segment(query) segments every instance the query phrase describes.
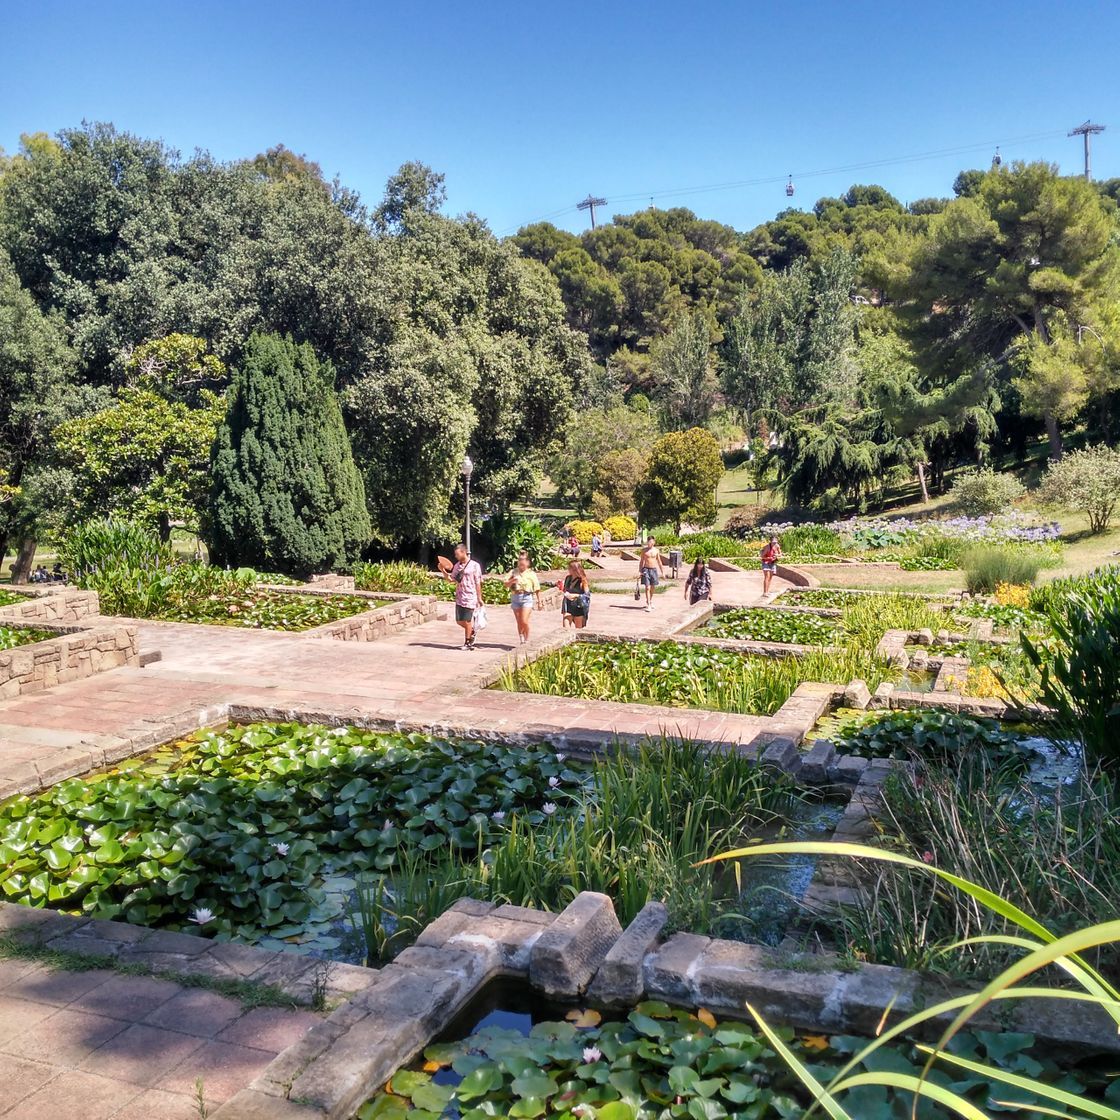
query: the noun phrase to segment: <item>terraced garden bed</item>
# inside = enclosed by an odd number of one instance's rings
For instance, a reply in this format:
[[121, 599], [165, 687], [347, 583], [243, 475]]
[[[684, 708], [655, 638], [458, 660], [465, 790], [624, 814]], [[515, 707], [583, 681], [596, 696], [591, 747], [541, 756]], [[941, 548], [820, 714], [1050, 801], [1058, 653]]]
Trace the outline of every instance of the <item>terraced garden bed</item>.
[[0, 650], [10, 650], [57, 636], [54, 631], [45, 630], [28, 627], [12, 627], [0, 625]]
[[19, 593], [4, 588], [0, 588], [0, 608], [9, 606], [26, 601], [28, 597]]

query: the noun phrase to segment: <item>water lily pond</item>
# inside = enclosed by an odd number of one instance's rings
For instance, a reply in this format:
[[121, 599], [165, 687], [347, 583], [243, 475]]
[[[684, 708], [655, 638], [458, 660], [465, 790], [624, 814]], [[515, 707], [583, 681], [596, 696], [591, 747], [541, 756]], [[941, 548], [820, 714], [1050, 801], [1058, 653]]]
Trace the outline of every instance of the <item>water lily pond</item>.
[[389, 869], [403, 852], [451, 849], [471, 853], [496, 841], [507, 817], [538, 827], [561, 795], [573, 793], [586, 778], [544, 747], [515, 748], [342, 728], [257, 724], [196, 736], [102, 774], [68, 780], [37, 796], [12, 798], [0, 806], [0, 892], [10, 901], [255, 943], [295, 943], [328, 954], [342, 947], [337, 931], [355, 875]]
[[385, 606], [390, 600], [375, 600], [353, 595], [317, 595], [278, 591], [250, 585], [232, 594], [216, 594], [199, 598], [184, 599], [181, 603], [169, 602], [153, 616], [163, 621], [185, 622], [298, 632], [310, 629]]
[[[800, 1120], [810, 1102], [804, 1086], [772, 1043], [754, 1025], [718, 1018], [702, 1008], [694, 1012], [647, 1000], [625, 1015], [605, 1017], [593, 1009], [527, 1008], [487, 1010], [474, 1024], [428, 1046], [417, 1064], [394, 1075], [384, 1090], [360, 1108], [355, 1120], [480, 1120], [484, 1118], [559, 1115], [610, 1120], [660, 1120], [671, 1117], [752, 1120]], [[1029, 1074], [1043, 1084], [1059, 1084], [1085, 1098], [1102, 1101], [1109, 1079], [1098, 1063], [1086, 1062], [1082, 1068], [1059, 1067], [1054, 1061], [1031, 1052], [1032, 1035], [978, 1031], [961, 1033], [949, 1049], [964, 1062], [984, 1062], [1011, 1074]], [[791, 1054], [825, 1084], [868, 1044], [865, 1038], [778, 1028], [774, 1032]], [[1006, 1103], [999, 1112], [1013, 1116], [1038, 1115], [1028, 1107], [1042, 1098], [948, 1063], [933, 1073], [933, 1080], [962, 1094], [979, 1109], [990, 1107], [994, 1095]], [[862, 1120], [888, 1120], [909, 1115], [913, 1099], [906, 1090], [870, 1085], [844, 1093], [839, 1102]], [[919, 1077], [927, 1055], [908, 1041], [899, 1041], [856, 1063], [853, 1073], [889, 1071]], [[925, 1101], [917, 1114], [928, 1120], [957, 1115]]]
[[256, 724], [197, 735], [103, 773], [65, 781], [42, 794], [13, 798], [0, 805], [0, 897], [14, 902], [358, 962], [389, 959], [455, 899], [464, 895], [558, 911], [583, 889], [608, 892], [625, 923], [651, 898], [664, 899], [677, 926], [757, 940], [777, 940], [790, 913], [805, 887], [813, 867], [804, 861], [753, 868], [741, 879], [724, 867], [695, 867], [710, 852], [755, 838], [827, 836], [840, 808], [816, 802], [742, 758], [671, 739], [605, 757], [593, 766], [574, 763], [545, 745], [517, 746], [294, 724]]
[[807, 611], [785, 610], [756, 607], [734, 609], [717, 613], [697, 629], [696, 634], [707, 637], [736, 640], [748, 640], [806, 645], [832, 645], [843, 636], [843, 626], [839, 619]]
[[883, 681], [898, 681], [900, 672], [866, 651], [852, 647], [837, 651], [816, 651], [801, 656], [777, 658], [745, 654], [719, 647], [675, 642], [642, 642], [580, 641], [548, 654], [516, 670], [505, 671], [495, 686], [507, 690], [588, 699], [719, 710], [744, 714], [772, 715], [801, 683], [811, 681], [845, 684], [855, 678], [863, 679], [873, 689]]

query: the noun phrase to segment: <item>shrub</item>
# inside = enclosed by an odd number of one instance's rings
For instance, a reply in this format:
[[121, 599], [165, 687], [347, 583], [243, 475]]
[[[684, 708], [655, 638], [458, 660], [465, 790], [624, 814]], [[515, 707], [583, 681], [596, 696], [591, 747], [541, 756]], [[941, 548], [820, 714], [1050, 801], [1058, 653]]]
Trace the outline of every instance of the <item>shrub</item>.
[[161, 542], [155, 531], [139, 524], [111, 519], [84, 523], [74, 527], [65, 534], [59, 548], [59, 559], [75, 587], [99, 592], [101, 613], [109, 615], [117, 614], [135, 618], [152, 617], [166, 599], [174, 560], [170, 546]]
[[1029, 585], [1023, 584], [999, 583], [995, 589], [995, 600], [998, 605], [1029, 609], [1031, 601], [1031, 589]]
[[724, 527], [724, 532], [731, 536], [753, 538], [758, 535], [758, 527], [763, 517], [770, 513], [767, 508], [757, 504], [737, 507], [730, 515]]
[[1040, 489], [1040, 497], [1046, 504], [1084, 512], [1088, 515], [1091, 533], [1100, 533], [1106, 530], [1120, 500], [1120, 449], [1114, 449], [1102, 444], [1070, 452], [1061, 459], [1050, 464]]
[[1045, 609], [1051, 634], [1050, 642], [1035, 641], [1023, 633], [1020, 638], [1024, 653], [1041, 673], [1040, 698], [1055, 711], [1065, 731], [1082, 742], [1089, 757], [1115, 770], [1120, 766], [1120, 567], [1114, 566], [1075, 580], [1063, 581], [1058, 593], [1047, 596]]
[[492, 566], [499, 571], [508, 571], [514, 568], [521, 550], [528, 553], [531, 566], [536, 569], [548, 570], [552, 565], [552, 557], [555, 550], [555, 538], [539, 520], [525, 518], [513, 518], [502, 528], [501, 541], [496, 541], [497, 550]]
[[1005, 510], [1025, 494], [1025, 487], [1014, 475], [1007, 473], [997, 473], [989, 467], [961, 474], [954, 484], [951, 493], [953, 501], [964, 512], [971, 515], [994, 514]]
[[638, 528], [636, 520], [623, 514], [616, 514], [609, 517], [602, 523], [604, 529], [610, 536], [611, 540], [634, 540]]
[[1046, 559], [1036, 550], [1017, 546], [979, 545], [967, 550], [962, 559], [962, 566], [965, 570], [967, 590], [971, 593], [993, 593], [1000, 583], [1021, 584], [1033, 584]]
[[603, 526], [600, 522], [587, 520], [574, 520], [568, 524], [569, 535], [574, 535], [581, 544], [589, 544], [594, 534], [602, 534]]
[[242, 564], [290, 573], [321, 571], [353, 563], [373, 535], [362, 481], [355, 465], [334, 385], [334, 372], [329, 362], [320, 364], [310, 346], [272, 335], [255, 334], [249, 340], [244, 361], [233, 377], [227, 415], [219, 427], [212, 458], [210, 554], [217, 563]]

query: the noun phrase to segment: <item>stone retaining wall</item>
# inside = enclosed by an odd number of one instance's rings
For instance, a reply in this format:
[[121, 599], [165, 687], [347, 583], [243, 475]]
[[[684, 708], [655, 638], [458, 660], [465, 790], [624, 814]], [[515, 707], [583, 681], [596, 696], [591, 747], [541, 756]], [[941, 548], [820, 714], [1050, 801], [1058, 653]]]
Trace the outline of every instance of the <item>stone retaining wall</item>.
[[35, 628], [53, 631], [56, 636], [0, 653], [0, 699], [7, 699], [43, 690], [58, 684], [87, 677], [96, 673], [139, 663], [138, 627], [125, 625], [107, 625], [83, 628], [52, 623], [37, 623]]
[[[359, 596], [375, 601], [393, 600], [389, 604], [302, 632], [299, 637], [329, 639], [345, 641], [375, 641], [443, 616], [444, 603], [431, 596], [403, 596], [358, 592]], [[331, 592], [299, 588], [301, 594], [336, 594]]]
[[28, 599], [0, 608], [0, 624], [17, 622], [21, 624], [34, 625], [43, 622], [71, 623], [80, 621], [99, 614], [99, 600], [97, 592], [80, 590], [62, 586], [56, 586], [44, 589], [19, 587], [19, 593], [27, 595]]

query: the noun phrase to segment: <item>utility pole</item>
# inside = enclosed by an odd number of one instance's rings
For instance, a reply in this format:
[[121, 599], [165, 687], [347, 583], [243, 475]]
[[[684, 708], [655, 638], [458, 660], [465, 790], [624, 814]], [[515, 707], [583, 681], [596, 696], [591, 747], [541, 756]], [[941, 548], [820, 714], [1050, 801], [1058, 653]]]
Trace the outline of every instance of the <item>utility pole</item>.
[[590, 193], [587, 198], [577, 203], [577, 208], [581, 210], [589, 210], [592, 230], [596, 229], [595, 210], [596, 206], [604, 207], [607, 203], [607, 199], [592, 196]]
[[1092, 177], [1091, 170], [1091, 135], [1105, 131], [1105, 126], [1091, 123], [1088, 120], [1068, 133], [1069, 136], [1082, 135], [1084, 143], [1084, 178], [1091, 181]]

